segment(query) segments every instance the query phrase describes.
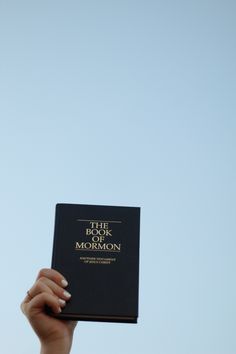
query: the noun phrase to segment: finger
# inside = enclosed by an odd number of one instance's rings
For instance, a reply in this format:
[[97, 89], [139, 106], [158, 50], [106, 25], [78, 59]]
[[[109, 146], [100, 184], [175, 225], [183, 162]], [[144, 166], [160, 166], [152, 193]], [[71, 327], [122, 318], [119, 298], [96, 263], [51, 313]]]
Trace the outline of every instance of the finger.
[[[71, 294], [62, 287], [58, 285], [53, 281], [51, 279], [44, 277], [42, 277], [38, 279], [36, 283], [40, 283], [40, 284], [42, 287], [46, 285], [51, 291], [49, 291], [53, 293], [56, 295], [60, 298], [67, 300], [69, 300], [71, 296]], [[34, 294], [33, 293], [31, 289], [30, 291], [30, 295]], [[45, 289], [46, 291], [46, 288]]]
[[32, 318], [40, 313], [45, 312], [45, 306], [47, 306], [55, 313], [60, 313], [61, 311], [60, 299], [53, 295], [46, 292], [44, 292], [37, 295], [27, 304], [23, 305], [23, 311], [29, 319]]
[[35, 284], [35, 286], [34, 286], [28, 291], [26, 296], [21, 304], [21, 309], [24, 314], [24, 305], [28, 303], [36, 296], [44, 291], [44, 292], [48, 292], [48, 293], [52, 294], [52, 292], [49, 287], [44, 286], [40, 286]]
[[40, 280], [39, 278], [28, 292], [27, 291], [26, 302], [27, 302], [31, 301], [34, 297], [41, 293], [45, 292], [51, 294], [53, 294], [53, 292], [52, 290], [41, 277]]
[[60, 286], [65, 287], [69, 284], [68, 283], [63, 275], [61, 274], [57, 271], [53, 269], [46, 268], [42, 268], [44, 269], [41, 269], [38, 275], [37, 280], [42, 277], [45, 277], [53, 281]]

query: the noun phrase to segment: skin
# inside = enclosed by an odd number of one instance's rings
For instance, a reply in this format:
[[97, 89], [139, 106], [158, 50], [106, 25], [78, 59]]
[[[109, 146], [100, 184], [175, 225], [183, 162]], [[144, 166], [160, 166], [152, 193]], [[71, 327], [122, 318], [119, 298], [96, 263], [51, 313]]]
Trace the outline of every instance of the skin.
[[73, 333], [76, 325], [76, 321], [59, 320], [47, 314], [45, 310], [45, 306], [48, 306], [54, 314], [60, 313], [62, 308], [66, 306], [66, 302], [70, 299], [70, 294], [65, 290], [67, 283], [64, 277], [58, 272], [52, 269], [41, 269], [34, 284], [27, 294], [21, 305], [21, 309], [22, 311], [28, 319], [39, 339], [41, 344], [41, 354], [69, 354], [71, 348], [73, 337]]

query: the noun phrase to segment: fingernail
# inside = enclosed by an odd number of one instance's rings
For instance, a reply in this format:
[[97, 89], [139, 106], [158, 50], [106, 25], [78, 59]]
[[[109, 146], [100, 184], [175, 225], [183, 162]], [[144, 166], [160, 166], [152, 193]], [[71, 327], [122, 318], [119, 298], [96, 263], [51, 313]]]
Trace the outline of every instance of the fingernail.
[[64, 290], [63, 294], [66, 298], [70, 298], [71, 296], [71, 294], [69, 292], [65, 291]]
[[61, 282], [62, 286], [65, 287], [69, 284], [68, 283], [65, 279], [62, 279]]
[[62, 313], [60, 312], [62, 311], [60, 307], [58, 309], [58, 313]]
[[61, 299], [59, 299], [59, 302], [60, 306], [64, 307], [66, 303], [65, 300]]

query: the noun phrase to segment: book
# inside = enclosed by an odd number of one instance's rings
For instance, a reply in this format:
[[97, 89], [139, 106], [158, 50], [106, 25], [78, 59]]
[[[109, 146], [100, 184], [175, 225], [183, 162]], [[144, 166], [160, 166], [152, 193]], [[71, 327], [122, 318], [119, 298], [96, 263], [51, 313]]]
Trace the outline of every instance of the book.
[[90, 205], [74, 204], [57, 204], [56, 208], [52, 264], [52, 268], [60, 272], [67, 280], [69, 284], [67, 289], [72, 295], [66, 306], [57, 317], [62, 319], [94, 321], [137, 323], [138, 313], [139, 269], [139, 244], [140, 222], [140, 207], [134, 207]]

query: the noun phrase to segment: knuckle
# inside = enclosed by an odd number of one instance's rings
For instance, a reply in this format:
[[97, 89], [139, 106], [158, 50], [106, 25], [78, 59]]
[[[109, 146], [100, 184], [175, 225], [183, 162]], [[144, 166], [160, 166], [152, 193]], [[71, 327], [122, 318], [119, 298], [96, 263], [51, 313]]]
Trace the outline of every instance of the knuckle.
[[37, 282], [40, 283], [45, 283], [47, 278], [43, 275], [41, 276], [40, 276]]
[[36, 282], [34, 287], [36, 291], [37, 290], [42, 290], [44, 287], [44, 281], [43, 283], [42, 278], [39, 278]]
[[47, 268], [43, 268], [39, 271], [38, 276], [38, 277], [42, 277], [45, 276], [48, 270]]
[[25, 305], [23, 301], [20, 306], [20, 308], [23, 314], [25, 314]]
[[46, 291], [42, 291], [39, 295], [38, 293], [39, 299], [40, 297], [45, 301], [46, 298], [47, 300], [48, 294]]

